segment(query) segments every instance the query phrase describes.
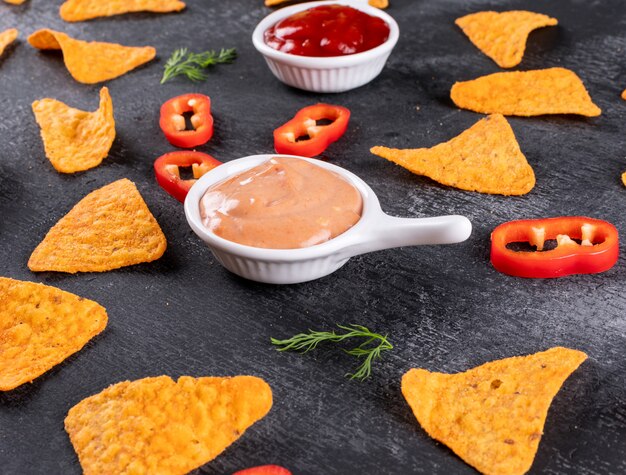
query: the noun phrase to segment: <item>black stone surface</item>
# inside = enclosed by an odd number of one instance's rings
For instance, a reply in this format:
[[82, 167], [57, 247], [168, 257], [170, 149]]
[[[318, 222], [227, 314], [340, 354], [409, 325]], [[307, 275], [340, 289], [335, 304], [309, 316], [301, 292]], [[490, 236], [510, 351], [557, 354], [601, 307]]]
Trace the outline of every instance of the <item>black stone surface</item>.
[[[458, 474], [474, 472], [443, 445], [431, 440], [416, 422], [399, 390], [400, 375], [413, 366], [454, 373], [494, 359], [535, 352], [560, 344], [585, 351], [590, 357], [555, 397], [531, 473], [592, 475], [626, 473], [626, 264], [623, 258], [605, 274], [576, 276], [553, 280], [522, 280], [499, 274], [489, 264], [489, 234], [497, 224], [517, 218], [580, 214], [606, 219], [626, 233], [626, 191], [619, 176], [626, 168], [626, 102], [619, 97], [626, 84], [626, 7], [622, 0], [530, 1], [393, 0], [388, 12], [400, 22], [401, 38], [382, 75], [367, 86], [339, 95], [316, 95], [288, 88], [274, 79], [249, 39], [255, 24], [270, 11], [258, 0], [188, 0], [188, 9], [180, 14], [137, 14], [72, 24], [63, 23], [56, 12], [62, 0], [28, 0], [22, 7], [0, 3], [0, 30], [17, 26], [21, 38], [0, 60], [0, 275], [46, 283], [97, 301], [109, 309], [109, 327], [82, 350], [29, 385], [0, 395], [0, 472], [10, 474], [80, 474], [79, 464], [62, 424], [69, 407], [115, 382], [155, 375], [260, 375], [272, 385], [275, 403], [271, 413], [199, 473], [221, 474], [257, 464], [276, 463], [290, 467], [295, 474]], [[252, 283], [227, 273], [187, 226], [181, 205], [164, 193], [155, 182], [151, 164], [160, 154], [173, 150], [158, 129], [158, 107], [170, 97], [193, 90], [212, 96], [216, 127], [214, 139], [198, 149], [225, 161], [247, 155], [272, 152], [272, 131], [304, 106], [319, 101], [343, 104], [353, 111], [349, 132], [326, 152], [327, 159], [358, 174], [375, 189], [387, 213], [409, 217], [456, 213], [468, 216], [475, 226], [471, 239], [461, 245], [397, 249], [354, 258], [337, 273], [315, 282], [284, 287]], [[368, 153], [371, 146], [422, 147], [449, 140], [482, 116], [455, 108], [447, 95], [452, 83], [500, 70], [471, 44], [453, 23], [460, 15], [485, 9], [529, 9], [557, 17], [560, 25], [532, 33], [520, 70], [564, 65], [580, 74], [603, 115], [592, 119], [564, 116], [509, 119], [523, 151], [537, 174], [537, 186], [525, 197], [490, 196], [442, 187]], [[31, 101], [50, 96], [82, 109], [96, 109], [99, 86], [80, 85], [69, 76], [59, 54], [37, 52], [25, 42], [28, 35], [43, 26], [64, 31], [78, 38], [157, 47], [158, 60], [108, 83], [114, 103], [118, 134], [109, 157], [98, 168], [71, 176], [58, 174], [47, 161], [30, 107]], [[168, 237], [168, 250], [159, 261], [100, 274], [31, 273], [25, 263], [48, 229], [87, 193], [124, 176], [134, 181]], [[375, 368], [372, 379], [360, 384], [343, 378], [355, 362], [334, 348], [304, 355], [277, 353], [268, 338], [285, 337], [307, 329], [330, 329], [335, 323], [359, 323], [388, 335], [395, 346]], [[163, 64], [174, 48], [185, 46], [197, 51], [236, 46], [240, 55], [235, 64], [214, 70], [205, 83], [192, 84], [182, 79], [159, 85]]]

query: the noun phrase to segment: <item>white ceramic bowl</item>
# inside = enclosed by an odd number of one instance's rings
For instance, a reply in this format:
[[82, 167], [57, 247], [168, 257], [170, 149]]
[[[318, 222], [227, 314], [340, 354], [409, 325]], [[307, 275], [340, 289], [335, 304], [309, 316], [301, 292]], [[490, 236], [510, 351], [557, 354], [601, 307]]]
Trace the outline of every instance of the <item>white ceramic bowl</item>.
[[[393, 18], [382, 10], [370, 6], [363, 0], [336, 0], [303, 3], [283, 8], [272, 13], [263, 19], [254, 30], [252, 38], [254, 46], [264, 57], [272, 73], [285, 84], [308, 91], [326, 93], [337, 93], [357, 88], [369, 82], [379, 75], [399, 37], [399, 27]], [[367, 51], [350, 55], [333, 57], [308, 57], [284, 53], [269, 47], [264, 40], [264, 32], [279, 21], [295, 13], [314, 7], [329, 4], [347, 5], [373, 16], [382, 18], [390, 28], [389, 38], [382, 45]]]
[[200, 211], [200, 200], [209, 187], [275, 157], [290, 156], [273, 154], [249, 156], [225, 163], [205, 174], [191, 187], [184, 204], [186, 218], [193, 231], [207, 244], [218, 261], [231, 272], [254, 281], [277, 284], [291, 284], [313, 280], [327, 275], [342, 267], [352, 256], [383, 249], [406, 246], [459, 243], [467, 239], [471, 233], [471, 222], [463, 216], [448, 216], [428, 218], [398, 218], [389, 216], [382, 211], [378, 198], [367, 184], [354, 174], [338, 166], [315, 159], [296, 157], [337, 173], [357, 188], [363, 197], [363, 210], [361, 218], [354, 226], [342, 234], [324, 243], [301, 249], [265, 249], [240, 244], [220, 238], [203, 226]]

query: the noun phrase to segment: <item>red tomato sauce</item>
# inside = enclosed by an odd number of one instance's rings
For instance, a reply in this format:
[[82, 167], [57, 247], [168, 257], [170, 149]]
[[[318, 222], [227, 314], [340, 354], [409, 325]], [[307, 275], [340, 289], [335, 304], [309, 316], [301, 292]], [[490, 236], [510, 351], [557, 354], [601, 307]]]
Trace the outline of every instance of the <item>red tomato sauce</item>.
[[372, 49], [382, 44], [388, 39], [390, 31], [388, 24], [380, 18], [372, 16], [351, 7], [340, 5], [325, 5], [308, 9], [290, 16], [280, 21], [265, 31], [264, 38], [267, 45], [276, 50], [286, 53], [303, 56], [316, 57], [326, 57], [350, 55]]

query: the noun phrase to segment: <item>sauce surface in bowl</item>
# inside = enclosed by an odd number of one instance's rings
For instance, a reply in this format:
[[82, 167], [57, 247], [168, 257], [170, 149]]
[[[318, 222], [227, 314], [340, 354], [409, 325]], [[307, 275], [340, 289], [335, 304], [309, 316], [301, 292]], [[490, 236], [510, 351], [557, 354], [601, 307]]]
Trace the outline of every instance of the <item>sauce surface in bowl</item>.
[[205, 227], [222, 238], [245, 245], [262, 248], [283, 249], [304, 248], [325, 242], [347, 231], [360, 219], [363, 205], [362, 197], [358, 189], [336, 173], [304, 160], [293, 158], [273, 158], [268, 161], [234, 176], [209, 188], [200, 200], [201, 219]]
[[286, 53], [303, 56], [314, 57], [328, 57], [349, 55], [369, 50], [381, 45], [388, 39], [390, 31], [388, 24], [380, 18], [368, 14], [354, 8], [342, 5], [324, 5], [302, 11], [283, 19], [265, 31], [264, 38], [267, 45], [276, 50]]

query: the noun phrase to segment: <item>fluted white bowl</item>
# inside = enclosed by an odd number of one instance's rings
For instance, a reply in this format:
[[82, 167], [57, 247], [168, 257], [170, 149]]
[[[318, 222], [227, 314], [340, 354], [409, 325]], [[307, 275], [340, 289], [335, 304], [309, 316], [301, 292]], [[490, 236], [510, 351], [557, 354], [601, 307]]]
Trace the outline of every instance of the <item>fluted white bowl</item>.
[[[393, 18], [382, 10], [369, 6], [366, 1], [346, 0], [333, 0], [302, 3], [280, 9], [267, 16], [258, 24], [253, 33], [252, 40], [255, 47], [264, 57], [272, 73], [285, 84], [308, 91], [326, 93], [339, 93], [359, 87], [368, 83], [380, 74], [399, 37], [399, 27]], [[377, 47], [363, 52], [350, 55], [330, 57], [311, 57], [289, 54], [273, 49], [265, 43], [264, 36], [265, 31], [281, 20], [298, 12], [322, 5], [331, 4], [346, 5], [382, 19], [388, 24], [390, 31], [388, 39]]]
[[[191, 188], [185, 200], [184, 207], [187, 220], [192, 229], [208, 246], [217, 260], [230, 271], [245, 278], [260, 282], [278, 284], [292, 284], [313, 280], [327, 275], [342, 267], [352, 256], [388, 248], [417, 245], [450, 244], [466, 240], [471, 235], [471, 222], [463, 216], [447, 216], [428, 218], [403, 218], [391, 217], [382, 211], [378, 198], [370, 187], [356, 175], [338, 166], [315, 159], [274, 154], [249, 156], [225, 163], [203, 175]], [[329, 241], [309, 247], [296, 249], [267, 249], [244, 245], [221, 238], [205, 227], [202, 222], [200, 207], [201, 198], [210, 187], [260, 164], [274, 157], [290, 157], [305, 160], [338, 174], [358, 189], [363, 199], [363, 210], [360, 220], [350, 229]]]

